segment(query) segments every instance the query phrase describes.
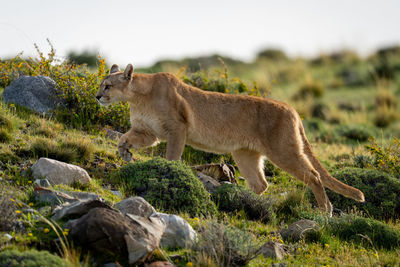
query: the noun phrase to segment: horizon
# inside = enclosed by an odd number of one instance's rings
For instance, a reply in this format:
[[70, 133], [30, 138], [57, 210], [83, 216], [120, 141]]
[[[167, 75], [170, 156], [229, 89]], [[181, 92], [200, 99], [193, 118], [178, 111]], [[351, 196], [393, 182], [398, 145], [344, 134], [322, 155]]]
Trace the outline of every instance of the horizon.
[[237, 1], [220, 1], [215, 3], [210, 0], [189, 5], [181, 0], [166, 2], [147, 3], [135, 1], [115, 1], [111, 5], [106, 1], [86, 1], [82, 3], [77, 1], [62, 2], [55, 5], [49, 0], [38, 2], [24, 0], [7, 3], [0, 22], [0, 34], [7, 37], [0, 44], [0, 58], [13, 57], [23, 50], [25, 56], [36, 56], [34, 42], [45, 54], [51, 49], [46, 42], [47, 37], [53, 44], [59, 57], [64, 58], [70, 51], [81, 52], [85, 50], [96, 51], [110, 62], [122, 65], [132, 63], [136, 66], [148, 66], [165, 59], [180, 60], [184, 58], [206, 56], [216, 54], [247, 62], [252, 61], [259, 51], [270, 48], [281, 49], [291, 58], [301, 57], [308, 58], [343, 50], [352, 50], [364, 57], [380, 48], [400, 44], [400, 34], [396, 28], [400, 23], [398, 13], [400, 6], [398, 1], [390, 0], [383, 3], [375, 0], [348, 2], [344, 0], [334, 2], [324, 3], [314, 0], [299, 2], [287, 0], [278, 3], [268, 1], [260, 3], [252, 0], [245, 5]]

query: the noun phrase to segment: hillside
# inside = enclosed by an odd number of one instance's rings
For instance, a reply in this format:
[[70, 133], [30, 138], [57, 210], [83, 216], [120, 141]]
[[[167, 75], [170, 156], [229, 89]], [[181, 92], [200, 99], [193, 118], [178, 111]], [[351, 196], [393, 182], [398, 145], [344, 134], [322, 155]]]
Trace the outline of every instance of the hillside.
[[[129, 261], [118, 253], [97, 258], [94, 247], [77, 244], [77, 235], [66, 219], [54, 219], [54, 213], [65, 200], [50, 204], [37, 198], [39, 190], [31, 167], [42, 157], [76, 165], [86, 170], [91, 179], [89, 183], [54, 184], [45, 188], [75, 197], [76, 192], [95, 194], [98, 201], [114, 212], [121, 201], [132, 196], [142, 196], [159, 212], [178, 215], [188, 222], [197, 234], [198, 239], [190, 246], [180, 248], [169, 246], [158, 248], [145, 259], [146, 264], [157, 261], [168, 261], [179, 266], [271, 266], [303, 266], [395, 266], [400, 264], [400, 142], [399, 98], [400, 94], [400, 53], [395, 49], [384, 49], [365, 60], [352, 53], [322, 56], [317, 59], [290, 59], [278, 51], [264, 51], [251, 63], [216, 57], [196, 59], [177, 61], [162, 61], [149, 68], [136, 70], [140, 72], [169, 71], [176, 74], [185, 82], [206, 90], [272, 97], [289, 103], [298, 109], [315, 153], [324, 166], [337, 178], [364, 191], [367, 200], [365, 205], [346, 199], [332, 192], [327, 192], [336, 210], [332, 218], [320, 213], [310, 191], [305, 185], [266, 161], [265, 172], [269, 185], [268, 191], [259, 197], [248, 190], [230, 155], [213, 155], [186, 146], [182, 162], [171, 163], [159, 158], [165, 156], [165, 142], [156, 147], [133, 151], [133, 163], [128, 164], [118, 157], [116, 131], [125, 132], [129, 127], [128, 105], [123, 103], [108, 108], [100, 107], [94, 97], [100, 81], [108, 72], [104, 59], [99, 59], [97, 72], [82, 65], [74, 65], [56, 60], [54, 50], [47, 56], [40, 54], [38, 59], [25, 60], [18, 57], [0, 62], [0, 93], [21, 75], [48, 76], [55, 81], [63, 102], [50, 116], [37, 113], [12, 103], [0, 102], [0, 266], [13, 257], [15, 267], [29, 250], [48, 251], [53, 255], [32, 256], [37, 263], [63, 260], [60, 266], [101, 266], [112, 261], [127, 266]], [[232, 164], [235, 172], [233, 184], [220, 184], [210, 195], [196, 177], [198, 173], [189, 166], [213, 163]], [[306, 230], [296, 234], [286, 228], [299, 220], [305, 220]], [[85, 214], [74, 214], [68, 219], [83, 219]], [[205, 170], [207, 175], [215, 178], [215, 172]], [[12, 248], [23, 252], [11, 254]]]

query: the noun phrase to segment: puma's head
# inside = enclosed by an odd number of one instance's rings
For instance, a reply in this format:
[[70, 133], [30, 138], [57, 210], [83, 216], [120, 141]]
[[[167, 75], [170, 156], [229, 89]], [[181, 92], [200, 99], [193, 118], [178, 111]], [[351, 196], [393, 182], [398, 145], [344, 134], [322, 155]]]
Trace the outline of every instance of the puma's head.
[[124, 72], [121, 72], [118, 66], [115, 63], [111, 68], [108, 76], [104, 78], [100, 85], [100, 89], [96, 95], [97, 100], [101, 105], [106, 106], [119, 101], [125, 99], [126, 91], [130, 82], [132, 78], [133, 70], [133, 66], [130, 64], [128, 64]]

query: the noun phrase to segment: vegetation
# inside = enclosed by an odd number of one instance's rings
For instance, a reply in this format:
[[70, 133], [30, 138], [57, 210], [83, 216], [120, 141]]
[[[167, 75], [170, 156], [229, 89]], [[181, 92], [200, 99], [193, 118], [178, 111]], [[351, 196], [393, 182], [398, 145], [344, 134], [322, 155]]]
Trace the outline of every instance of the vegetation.
[[[230, 155], [219, 155], [198, 151], [188, 146], [184, 149], [183, 162], [168, 162], [156, 156], [165, 156], [165, 144], [133, 152], [133, 163], [127, 164], [120, 159], [117, 153], [117, 141], [105, 137], [104, 127], [125, 132], [129, 127], [129, 110], [127, 104], [119, 104], [105, 108], [98, 105], [94, 97], [100, 81], [108, 72], [105, 60], [96, 56], [97, 67], [57, 60], [54, 49], [46, 56], [39, 51], [38, 58], [23, 59], [21, 55], [9, 60], [0, 60], [0, 92], [14, 80], [23, 75], [47, 75], [57, 83], [59, 94], [67, 103], [48, 118], [16, 105], [0, 102], [0, 240], [0, 260], [6, 253], [8, 259], [20, 259], [33, 248], [59, 255], [71, 266], [104, 264], [90, 254], [70, 244], [63, 220], [56, 225], [49, 221], [52, 208], [44, 206], [33, 197], [34, 181], [28, 168], [39, 158], [44, 156], [72, 163], [85, 168], [93, 179], [89, 185], [53, 186], [54, 190], [94, 192], [112, 205], [133, 194], [141, 195], [154, 205], [157, 210], [176, 213], [186, 219], [198, 233], [198, 239], [194, 247], [181, 250], [158, 250], [159, 258], [172, 261], [179, 266], [217, 266], [230, 265], [267, 266], [280, 263], [295, 266], [396, 266], [400, 264], [399, 225], [399, 200], [400, 163], [399, 128], [400, 49], [393, 47], [380, 50], [365, 59], [350, 51], [341, 51], [311, 59], [292, 59], [279, 50], [267, 49], [259, 53], [255, 60], [247, 63], [217, 55], [203, 57], [161, 61], [148, 68], [135, 70], [139, 72], [170, 71], [186, 82], [205, 90], [233, 94], [255, 95], [284, 101], [295, 107], [300, 114], [316, 155], [333, 176], [362, 190], [366, 197], [366, 203], [359, 203], [328, 191], [328, 195], [336, 209], [331, 219], [318, 211], [306, 186], [266, 160], [264, 169], [269, 185], [268, 191], [260, 196], [254, 195], [239, 178], [239, 185], [222, 185], [210, 197], [188, 166], [209, 163], [234, 163]], [[311, 232], [299, 241], [283, 241], [278, 234], [279, 230], [300, 219], [312, 219], [320, 225], [319, 230]], [[282, 242], [288, 255], [281, 260], [263, 257], [257, 253], [260, 246], [268, 241]], [[61, 249], [57, 250], [54, 245], [56, 239]]]
[[206, 215], [212, 215], [216, 213], [215, 205], [211, 202], [209, 194], [204, 188], [202, 184], [194, 175], [190, 168], [179, 162], [175, 161], [170, 161], [160, 158], [155, 158], [145, 162], [140, 162], [129, 164], [123, 167], [118, 171], [117, 178], [125, 182], [127, 192], [141, 196], [157, 208], [169, 212], [186, 212], [193, 216]]
[[33, 250], [20, 252], [16, 250], [6, 250], [0, 253], [0, 265], [3, 266], [18, 267], [16, 266], [33, 267], [37, 266], [50, 267], [57, 266], [64, 267], [62, 266], [68, 267], [68, 262], [64, 260], [57, 256], [53, 255], [46, 251], [37, 251]]

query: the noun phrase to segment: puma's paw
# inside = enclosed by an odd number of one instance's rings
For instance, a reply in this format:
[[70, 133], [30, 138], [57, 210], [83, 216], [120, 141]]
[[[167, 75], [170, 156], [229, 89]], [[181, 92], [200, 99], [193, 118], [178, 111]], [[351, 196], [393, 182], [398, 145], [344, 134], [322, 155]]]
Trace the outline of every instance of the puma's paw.
[[118, 146], [118, 150], [119, 154], [122, 158], [124, 160], [128, 162], [130, 162], [132, 159], [132, 154], [129, 150], [129, 149], [126, 144], [127, 143], [122, 143], [122, 144]]

